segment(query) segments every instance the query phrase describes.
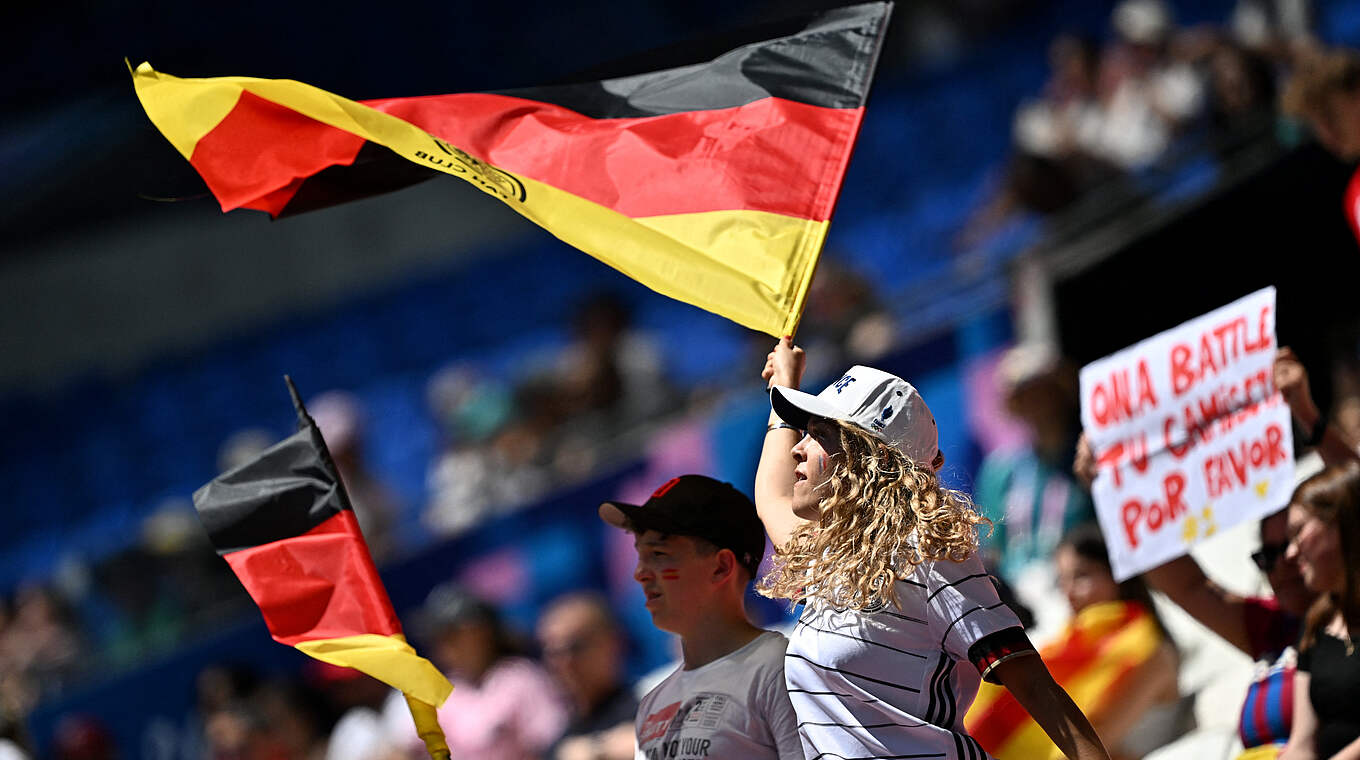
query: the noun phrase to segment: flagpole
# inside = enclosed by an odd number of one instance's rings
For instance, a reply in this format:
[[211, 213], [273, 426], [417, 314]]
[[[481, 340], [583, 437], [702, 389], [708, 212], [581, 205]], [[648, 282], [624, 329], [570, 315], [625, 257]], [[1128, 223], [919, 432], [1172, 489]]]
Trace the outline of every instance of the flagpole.
[[408, 695], [404, 695], [418, 734], [425, 744], [426, 748], [431, 760], [451, 760], [451, 754], [441, 727], [438, 722], [435, 707]]

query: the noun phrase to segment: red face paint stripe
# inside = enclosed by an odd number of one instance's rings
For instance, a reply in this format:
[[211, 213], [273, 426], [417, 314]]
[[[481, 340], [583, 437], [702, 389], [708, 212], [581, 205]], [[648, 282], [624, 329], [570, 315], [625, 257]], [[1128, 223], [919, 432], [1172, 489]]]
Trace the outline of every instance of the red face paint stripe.
[[661, 571], [660, 576], [662, 579], [669, 580], [678, 580], [680, 576], [679, 572], [675, 570], [668, 570], [670, 569]]
[[225, 558], [260, 609], [275, 641], [291, 646], [304, 641], [339, 638], [367, 633], [386, 635], [401, 633], [401, 628], [364, 543], [352, 510], [344, 510], [302, 535], [226, 554]]

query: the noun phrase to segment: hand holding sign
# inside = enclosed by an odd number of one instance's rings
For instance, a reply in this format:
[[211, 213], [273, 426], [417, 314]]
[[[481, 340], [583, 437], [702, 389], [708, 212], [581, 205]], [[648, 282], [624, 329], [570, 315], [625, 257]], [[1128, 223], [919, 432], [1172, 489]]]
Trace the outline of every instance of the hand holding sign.
[[1191, 545], [1225, 527], [1272, 512], [1287, 500], [1293, 476], [1292, 435], [1288, 410], [1275, 387], [1275, 290], [1267, 288], [1082, 368], [1081, 377], [1082, 421], [1097, 471], [1092, 491], [1116, 578], [1121, 580], [1185, 553]]

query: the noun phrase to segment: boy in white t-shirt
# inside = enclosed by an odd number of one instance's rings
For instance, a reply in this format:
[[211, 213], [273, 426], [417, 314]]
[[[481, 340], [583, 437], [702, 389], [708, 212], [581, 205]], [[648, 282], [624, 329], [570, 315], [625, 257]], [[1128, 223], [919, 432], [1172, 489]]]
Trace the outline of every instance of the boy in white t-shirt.
[[742, 600], [764, 554], [765, 536], [753, 503], [731, 485], [698, 475], [684, 475], [662, 486], [641, 506], [606, 501], [598, 511], [604, 521], [634, 533], [638, 559], [634, 577], [642, 585], [655, 626], [680, 636], [683, 664], [643, 698], [635, 720], [639, 760], [691, 760], [740, 758], [744, 760], [803, 760], [793, 709], [784, 684], [785, 637], [756, 627], [747, 620]]

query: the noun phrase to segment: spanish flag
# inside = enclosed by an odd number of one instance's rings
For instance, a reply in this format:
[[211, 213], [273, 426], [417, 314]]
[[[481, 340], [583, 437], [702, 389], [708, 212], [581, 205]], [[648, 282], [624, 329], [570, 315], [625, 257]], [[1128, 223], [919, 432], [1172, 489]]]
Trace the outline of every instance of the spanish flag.
[[[1164, 640], [1160, 626], [1149, 612], [1138, 602], [1112, 601], [1092, 605], [1080, 611], [1053, 642], [1040, 648], [1039, 652], [1053, 677], [1087, 716], [1098, 716], [1120, 709], [1120, 700], [1126, 688], [1156, 653]], [[1001, 760], [1050, 760], [1064, 757], [1044, 732], [1004, 686], [984, 682], [965, 718], [966, 729], [991, 755]]]
[[407, 643], [358, 526], [345, 489], [318, 428], [307, 413], [290, 379], [286, 380], [299, 418], [299, 431], [248, 462], [215, 478], [194, 493], [194, 504], [212, 542], [259, 607], [273, 639], [325, 662], [357, 669], [405, 693], [413, 711], [428, 711], [427, 724], [434, 721], [434, 707], [442, 704], [453, 688], [447, 679]]
[[704, 60], [591, 82], [514, 91], [389, 98], [357, 102], [297, 81], [240, 77], [182, 79], [158, 72], [144, 62], [132, 72], [136, 92], [152, 122], [200, 173], [224, 210], [251, 208], [280, 217], [402, 188], [442, 173], [459, 177], [505, 203], [552, 234], [657, 291], [775, 336], [794, 333], [856, 138], [891, 7], [886, 1], [825, 11], [759, 30], [762, 36]]

